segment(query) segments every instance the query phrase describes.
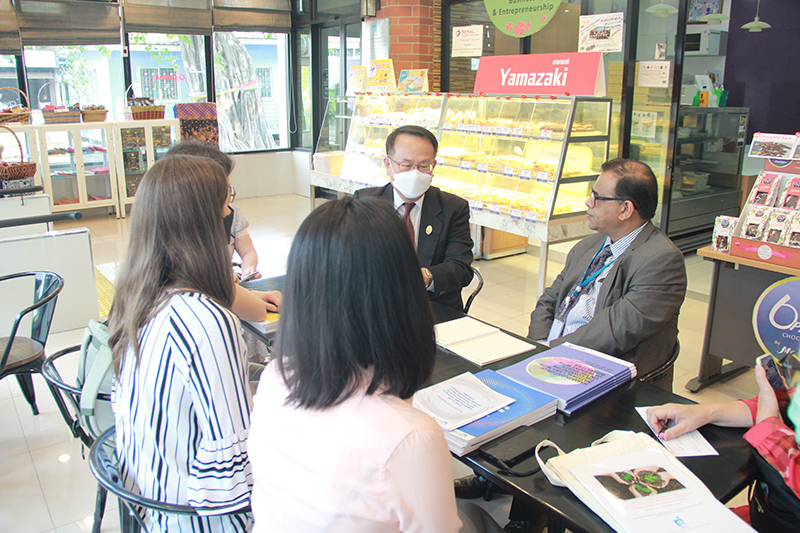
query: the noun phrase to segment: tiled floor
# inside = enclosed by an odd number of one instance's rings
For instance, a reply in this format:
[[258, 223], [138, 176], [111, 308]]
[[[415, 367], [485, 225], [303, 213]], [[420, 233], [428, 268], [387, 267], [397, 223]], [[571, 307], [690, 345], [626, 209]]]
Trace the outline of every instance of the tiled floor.
[[[6, 533], [83, 532], [91, 529], [96, 484], [82, 455], [80, 442], [72, 439], [41, 377], [35, 377], [40, 416], [33, 417], [14, 379], [0, 381], [0, 495], [0, 531]], [[698, 401], [720, 401], [753, 396], [757, 391], [751, 371], [693, 395], [684, 389], [685, 382], [696, 376], [704, 331], [712, 266], [694, 254], [686, 256], [689, 291], [680, 316], [681, 354], [676, 365], [674, 392]], [[539, 267], [535, 247], [528, 254], [475, 263], [485, 277], [485, 286], [474, 302], [470, 314], [478, 318], [523, 335], [527, 332], [529, 314], [537, 299], [535, 287]], [[250, 232], [260, 256], [259, 269], [266, 277], [283, 273], [292, 237], [309, 210], [309, 199], [300, 196], [288, 195], [254, 199], [237, 199], [236, 203], [242, 209], [250, 224]], [[117, 219], [104, 215], [92, 215], [75, 222], [59, 224], [58, 229], [85, 225], [91, 229], [94, 261], [99, 270], [114, 283], [118, 264], [125, 252], [130, 219]], [[81, 331], [52, 334], [48, 343], [48, 353], [80, 343]], [[510, 498], [498, 498], [484, 505], [500, 523], [505, 523]], [[107, 532], [118, 531], [117, 502], [110, 498], [102, 531]], [[558, 262], [552, 260], [548, 268], [548, 282], [552, 281], [562, 267]], [[453, 462], [456, 477], [469, 472], [459, 463]], [[72, 369], [63, 368], [64, 376]]]

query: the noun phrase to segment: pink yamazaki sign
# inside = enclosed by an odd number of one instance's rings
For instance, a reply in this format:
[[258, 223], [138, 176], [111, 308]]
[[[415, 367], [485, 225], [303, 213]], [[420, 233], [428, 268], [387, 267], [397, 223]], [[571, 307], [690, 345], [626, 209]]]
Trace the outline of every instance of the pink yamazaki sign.
[[536, 54], [507, 56], [487, 56], [481, 57], [474, 88], [474, 93], [499, 94], [529, 94], [562, 95], [605, 96], [605, 75], [602, 53], [598, 52], [583, 53]]

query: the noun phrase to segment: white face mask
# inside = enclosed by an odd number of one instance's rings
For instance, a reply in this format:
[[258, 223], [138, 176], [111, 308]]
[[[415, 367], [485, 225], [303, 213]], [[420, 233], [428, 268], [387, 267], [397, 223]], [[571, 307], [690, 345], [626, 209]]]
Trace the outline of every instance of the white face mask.
[[432, 174], [427, 174], [415, 169], [404, 172], [394, 173], [393, 187], [406, 198], [410, 200], [415, 200], [422, 196], [430, 187], [432, 179]]

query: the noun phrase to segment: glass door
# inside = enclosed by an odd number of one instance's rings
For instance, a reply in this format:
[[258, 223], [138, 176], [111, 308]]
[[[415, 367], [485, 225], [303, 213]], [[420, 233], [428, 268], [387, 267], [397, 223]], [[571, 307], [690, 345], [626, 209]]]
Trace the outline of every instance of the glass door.
[[115, 196], [113, 192], [111, 176], [111, 168], [108, 151], [109, 137], [107, 128], [100, 128], [96, 129], [81, 129], [81, 146], [87, 197], [87, 205], [97, 202], [114, 200]]

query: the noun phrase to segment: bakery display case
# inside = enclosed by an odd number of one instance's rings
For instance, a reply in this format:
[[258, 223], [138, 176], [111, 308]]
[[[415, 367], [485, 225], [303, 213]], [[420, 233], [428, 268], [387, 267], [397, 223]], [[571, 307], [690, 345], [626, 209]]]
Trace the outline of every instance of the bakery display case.
[[[350, 194], [361, 187], [384, 185], [388, 180], [383, 163], [386, 136], [397, 126], [412, 124], [428, 128], [440, 140], [433, 182], [435, 186], [467, 199], [471, 208], [471, 222], [475, 225], [534, 238], [543, 242], [540, 262], [546, 263], [547, 244], [579, 238], [590, 233], [586, 221], [584, 203], [608, 155], [611, 106], [611, 98], [564, 96], [486, 96], [441, 94], [399, 95], [360, 94], [354, 106], [340, 172], [328, 166], [327, 171], [316, 164], [327, 156], [322, 150], [314, 154], [315, 166], [311, 174], [311, 185]], [[543, 288], [545, 268], [540, 268], [540, 287]]]
[[110, 150], [111, 142], [111, 126], [107, 123], [76, 123], [72, 124], [43, 125], [36, 126], [38, 133], [42, 181], [46, 192], [50, 196], [53, 212], [100, 207], [117, 207], [117, 184], [113, 150]]
[[179, 120], [175, 119], [150, 120], [119, 122], [113, 124], [113, 130], [118, 180], [118, 192], [120, 200], [120, 214], [124, 217], [126, 213], [126, 206], [133, 203], [138, 185], [149, 167], [166, 154], [169, 149], [180, 140]]
[[715, 219], [719, 215], [738, 216], [740, 203], [740, 180], [745, 150], [745, 135], [748, 119], [748, 108], [719, 108], [683, 106], [679, 109], [673, 161], [673, 174], [668, 208], [662, 217], [662, 227], [683, 252], [694, 250], [710, 242]]

